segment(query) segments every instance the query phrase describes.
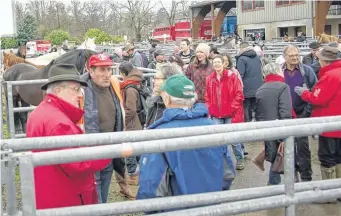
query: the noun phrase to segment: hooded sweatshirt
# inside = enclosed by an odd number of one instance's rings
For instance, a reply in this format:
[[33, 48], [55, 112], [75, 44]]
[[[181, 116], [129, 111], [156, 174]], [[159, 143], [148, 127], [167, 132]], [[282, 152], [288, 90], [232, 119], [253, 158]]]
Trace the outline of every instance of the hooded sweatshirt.
[[128, 85], [134, 85], [138, 87], [136, 88], [140, 88], [141, 83], [143, 79], [143, 75], [141, 71], [136, 69], [133, 69], [128, 75], [126, 80], [122, 83], [121, 84], [121, 90], [122, 96], [124, 103], [123, 105], [125, 110], [125, 122], [126, 130], [142, 130], [142, 126], [140, 120], [139, 121], [138, 111], [141, 110], [141, 104], [139, 92], [134, 88], [133, 87], [129, 87], [127, 88]]
[[261, 68], [261, 62], [260, 58], [254, 50], [253, 48], [245, 48], [247, 49], [242, 50], [236, 57], [237, 62], [236, 67], [240, 74], [243, 82], [243, 89], [244, 97], [246, 98], [250, 98], [255, 97], [255, 94], [258, 88], [263, 84], [263, 80]]

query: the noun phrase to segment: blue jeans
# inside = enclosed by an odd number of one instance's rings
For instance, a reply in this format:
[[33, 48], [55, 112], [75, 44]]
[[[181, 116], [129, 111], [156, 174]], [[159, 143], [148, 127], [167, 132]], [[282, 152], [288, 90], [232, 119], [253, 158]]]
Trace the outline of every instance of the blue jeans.
[[268, 185], [279, 185], [281, 182], [281, 175], [277, 173], [272, 172], [272, 170], [273, 164], [271, 164], [269, 174]]
[[126, 158], [126, 163], [128, 175], [132, 176], [137, 174], [138, 172], [139, 174], [139, 169], [137, 165], [138, 164], [137, 160], [138, 162], [138, 157], [136, 156], [131, 156]]
[[232, 181], [234, 180], [226, 180], [228, 181], [223, 181], [223, 186], [222, 190], [224, 191], [229, 190], [232, 184]]
[[[244, 159], [244, 153], [242, 148], [242, 144], [232, 144], [232, 149], [237, 161]], [[217, 118], [213, 117], [213, 121], [214, 120], [219, 124], [231, 124], [231, 120], [233, 119], [229, 118]]]
[[107, 203], [107, 201], [109, 190], [113, 172], [113, 163], [111, 162], [107, 167], [100, 171], [95, 173], [96, 183], [96, 188], [98, 196], [98, 202], [101, 203]]

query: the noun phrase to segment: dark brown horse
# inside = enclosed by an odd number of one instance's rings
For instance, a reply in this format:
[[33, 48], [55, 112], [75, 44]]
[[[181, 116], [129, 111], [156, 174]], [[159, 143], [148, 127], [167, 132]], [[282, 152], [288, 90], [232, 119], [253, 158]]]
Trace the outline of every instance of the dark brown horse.
[[[4, 81], [17, 81], [28, 80], [47, 79], [49, 70], [53, 64], [65, 63], [74, 64], [77, 68], [81, 75], [83, 74], [87, 61], [92, 54], [98, 54], [92, 50], [80, 49], [78, 50], [74, 50], [67, 53], [52, 61], [45, 67], [41, 69], [38, 69], [31, 65], [21, 63], [14, 65], [4, 72]], [[42, 101], [44, 96], [44, 92], [40, 88], [41, 84], [36, 84], [34, 85], [27, 85], [13, 86], [12, 90], [13, 94], [13, 101], [14, 107], [17, 107], [20, 102], [22, 106], [27, 106], [32, 105], [36, 106]], [[23, 127], [24, 132], [25, 130], [25, 126], [24, 121], [26, 124], [27, 117], [27, 113], [21, 113], [20, 117]]]

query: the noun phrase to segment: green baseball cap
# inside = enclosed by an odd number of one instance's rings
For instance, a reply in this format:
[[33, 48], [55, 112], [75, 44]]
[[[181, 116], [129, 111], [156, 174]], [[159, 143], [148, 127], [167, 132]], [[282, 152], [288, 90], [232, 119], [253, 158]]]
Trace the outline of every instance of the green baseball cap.
[[171, 96], [178, 98], [194, 98], [195, 96], [195, 86], [193, 82], [185, 76], [180, 74], [175, 74], [167, 79], [164, 85], [161, 86], [159, 90], [164, 91]]

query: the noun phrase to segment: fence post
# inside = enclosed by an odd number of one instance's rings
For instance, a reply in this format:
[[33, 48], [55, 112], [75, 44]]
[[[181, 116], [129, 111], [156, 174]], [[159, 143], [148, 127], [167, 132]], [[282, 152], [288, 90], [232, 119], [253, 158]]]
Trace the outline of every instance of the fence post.
[[[3, 123], [4, 119], [3, 118], [3, 97], [2, 93], [3, 89], [3, 83], [4, 82], [0, 81], [0, 116], [1, 114], [0, 119], [0, 139], [2, 140], [4, 138]], [[6, 115], [7, 117], [7, 114]]]
[[[294, 143], [294, 138], [295, 137], [291, 136], [285, 140], [284, 149], [284, 174], [285, 192], [286, 196], [292, 199], [294, 198], [295, 194], [294, 184], [295, 182], [295, 153], [294, 148], [295, 150]], [[295, 216], [295, 205], [290, 205], [285, 208], [285, 216]]]
[[11, 82], [7, 82], [7, 96], [8, 102], [7, 106], [8, 108], [7, 112], [9, 121], [8, 120], [8, 125], [10, 133], [10, 136], [13, 140], [15, 137], [15, 127], [14, 120], [13, 103], [13, 93], [12, 87], [13, 87]]
[[7, 214], [11, 216], [17, 215], [18, 209], [17, 210], [16, 187], [15, 169], [16, 167], [16, 159], [11, 156], [12, 153], [9, 151], [8, 153], [1, 155], [3, 160], [5, 161], [5, 168], [6, 172], [1, 174], [4, 174], [8, 176], [5, 176], [6, 181], [5, 182], [6, 200], [6, 204]]
[[35, 194], [34, 173], [34, 167], [32, 157], [32, 152], [27, 152], [20, 154], [19, 159], [20, 176], [21, 180], [21, 184], [22, 204], [22, 208], [23, 216], [36, 216], [36, 203]]

